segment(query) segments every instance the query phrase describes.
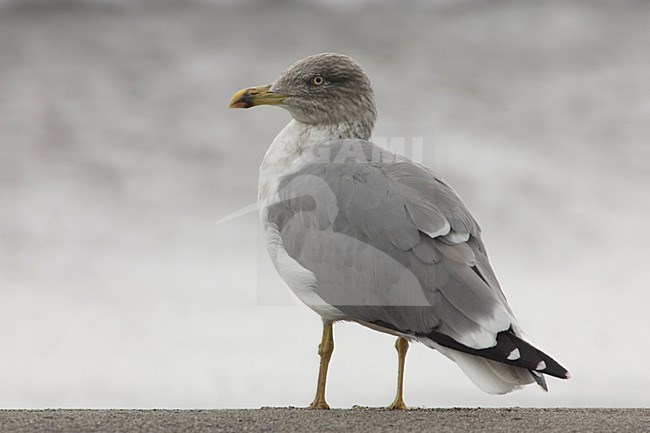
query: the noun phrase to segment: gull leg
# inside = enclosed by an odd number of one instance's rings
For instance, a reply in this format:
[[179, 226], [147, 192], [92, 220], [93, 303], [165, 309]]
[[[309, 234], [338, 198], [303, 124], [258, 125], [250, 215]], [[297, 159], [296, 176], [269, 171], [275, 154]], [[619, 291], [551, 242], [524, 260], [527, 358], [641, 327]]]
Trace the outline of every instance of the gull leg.
[[310, 409], [330, 409], [325, 399], [325, 389], [329, 362], [334, 348], [333, 333], [333, 322], [328, 320], [323, 320], [323, 332], [321, 342], [318, 347], [318, 352], [320, 356], [320, 365], [316, 395], [314, 401], [309, 405]]
[[392, 404], [387, 408], [394, 410], [403, 410], [407, 408], [403, 400], [403, 381], [405, 360], [406, 354], [408, 350], [409, 345], [408, 340], [402, 337], [398, 337], [395, 344], [398, 354], [398, 376], [397, 391], [396, 396]]

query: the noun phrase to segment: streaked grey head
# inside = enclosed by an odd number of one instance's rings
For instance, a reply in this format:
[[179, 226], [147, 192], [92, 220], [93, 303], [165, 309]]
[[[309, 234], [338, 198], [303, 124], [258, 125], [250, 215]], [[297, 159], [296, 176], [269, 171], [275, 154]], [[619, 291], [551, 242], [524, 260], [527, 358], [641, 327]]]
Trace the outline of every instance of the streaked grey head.
[[369, 79], [358, 62], [347, 56], [334, 53], [323, 53], [308, 57], [297, 62], [285, 70], [272, 85], [243, 89], [234, 95], [230, 103], [230, 108], [247, 108], [258, 105], [278, 105], [288, 110], [294, 119], [304, 124], [324, 126], [336, 126], [341, 132], [340, 138], [354, 138], [369, 139], [377, 117], [373, 88]]
[[308, 57], [297, 62], [283, 72], [271, 87], [271, 91], [291, 95], [284, 100], [284, 106], [295, 119], [303, 123], [321, 125], [351, 123], [362, 123], [372, 129], [376, 119], [376, 109], [373, 90], [369, 79], [358, 62], [347, 56], [333, 53], [324, 53]]

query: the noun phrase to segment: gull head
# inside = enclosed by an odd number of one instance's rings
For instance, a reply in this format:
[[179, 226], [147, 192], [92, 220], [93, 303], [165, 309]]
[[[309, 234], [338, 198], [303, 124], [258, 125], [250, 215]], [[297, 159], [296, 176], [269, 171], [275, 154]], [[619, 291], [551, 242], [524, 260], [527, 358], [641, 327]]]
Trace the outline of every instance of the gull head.
[[260, 105], [277, 105], [287, 110], [295, 120], [308, 125], [352, 125], [372, 131], [376, 118], [376, 109], [373, 89], [369, 79], [358, 62], [348, 56], [332, 53], [324, 53], [308, 57], [297, 62], [282, 72], [275, 82], [269, 85], [245, 88], [236, 93], [230, 101], [229, 108], [247, 108]]

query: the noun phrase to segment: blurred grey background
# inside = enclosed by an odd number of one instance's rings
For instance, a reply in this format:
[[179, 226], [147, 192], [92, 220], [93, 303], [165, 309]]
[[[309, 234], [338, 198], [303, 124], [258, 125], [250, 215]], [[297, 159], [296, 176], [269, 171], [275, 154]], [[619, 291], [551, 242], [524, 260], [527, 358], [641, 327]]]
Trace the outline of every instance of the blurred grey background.
[[[458, 190], [482, 226], [491, 258], [509, 300], [531, 340], [567, 366], [575, 378], [567, 382], [550, 380], [550, 394], [531, 387], [506, 396], [483, 395], [447, 358], [421, 346], [413, 346], [407, 358], [406, 403], [415, 406], [650, 406], [649, 340], [650, 148], [650, 2], [638, 0], [600, 1], [336, 1], [41, 1], [3, 1], [0, 11], [0, 407], [258, 407], [264, 405], [307, 405], [315, 389], [320, 322], [317, 316], [291, 298], [260, 246], [256, 212], [216, 224], [220, 219], [255, 202], [258, 166], [270, 141], [290, 119], [281, 109], [226, 110], [231, 94], [243, 87], [271, 82], [286, 66], [307, 55], [325, 51], [345, 52], [362, 62], [375, 85], [380, 115], [375, 137], [423, 138], [423, 159]], [[336, 348], [330, 370], [327, 398], [332, 406], [385, 405], [393, 400], [396, 368], [393, 338], [348, 323], [335, 326]]]

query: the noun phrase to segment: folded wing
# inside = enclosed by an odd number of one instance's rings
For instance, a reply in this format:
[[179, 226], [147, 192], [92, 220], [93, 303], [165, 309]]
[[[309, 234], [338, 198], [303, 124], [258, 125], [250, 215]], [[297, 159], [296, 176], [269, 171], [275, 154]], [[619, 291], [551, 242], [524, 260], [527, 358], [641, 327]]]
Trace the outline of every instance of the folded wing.
[[[277, 228], [287, 254], [315, 275], [317, 283], [315, 290], [325, 302], [336, 307], [351, 320], [422, 339], [428, 339], [445, 348], [538, 372], [564, 377], [566, 371], [541, 352], [521, 340], [518, 326], [491, 268], [481, 239], [478, 225], [456, 193], [428, 169], [365, 141], [341, 140], [328, 143], [328, 157], [306, 155], [304, 164], [281, 180], [277, 202], [267, 209], [269, 222]], [[541, 375], [525, 374], [519, 382], [538, 380]], [[548, 370], [531, 368], [542, 366]]]

